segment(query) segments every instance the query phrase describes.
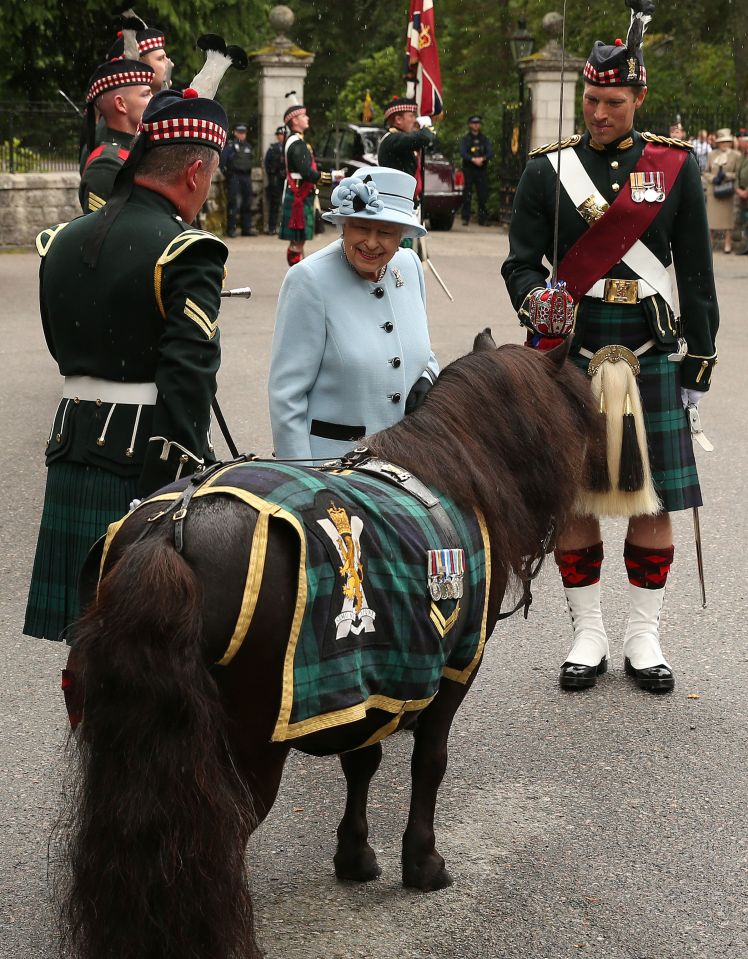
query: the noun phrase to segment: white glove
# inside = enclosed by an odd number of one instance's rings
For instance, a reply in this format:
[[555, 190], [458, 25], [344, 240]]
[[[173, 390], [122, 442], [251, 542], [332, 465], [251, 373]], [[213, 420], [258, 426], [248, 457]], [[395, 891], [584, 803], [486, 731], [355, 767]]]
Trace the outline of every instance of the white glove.
[[427, 115], [418, 117], [416, 121], [421, 129], [425, 128], [429, 128], [433, 126], [432, 118]]
[[702, 397], [705, 395], [705, 392], [681, 387], [681, 399], [684, 410], [690, 405], [697, 406]]
[[136, 499], [138, 498], [131, 500], [129, 507], [129, 511], [132, 511], [138, 507], [142, 501], [142, 499]]
[[336, 184], [340, 182], [345, 178], [346, 174], [345, 169], [332, 169], [331, 174], [333, 184]]

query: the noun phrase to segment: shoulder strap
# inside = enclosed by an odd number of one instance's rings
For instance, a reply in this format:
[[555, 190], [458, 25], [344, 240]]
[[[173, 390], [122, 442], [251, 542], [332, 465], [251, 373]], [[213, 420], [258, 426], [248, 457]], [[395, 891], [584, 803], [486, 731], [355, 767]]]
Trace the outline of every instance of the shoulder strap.
[[35, 241], [37, 251], [40, 257], [45, 257], [54, 241], [59, 234], [69, 223], [65, 222], [50, 228], [45, 229], [38, 234]]

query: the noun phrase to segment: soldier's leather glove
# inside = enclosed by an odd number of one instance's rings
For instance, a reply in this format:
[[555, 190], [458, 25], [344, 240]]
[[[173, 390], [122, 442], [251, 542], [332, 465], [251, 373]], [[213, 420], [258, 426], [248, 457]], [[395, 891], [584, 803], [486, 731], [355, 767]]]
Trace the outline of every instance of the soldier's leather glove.
[[406, 415], [411, 413], [421, 405], [426, 395], [431, 388], [432, 384], [428, 377], [422, 376], [416, 382], [411, 389], [406, 399], [405, 408]]
[[682, 404], [685, 410], [690, 405], [697, 406], [700, 400], [705, 394], [705, 392], [681, 387], [681, 398]]

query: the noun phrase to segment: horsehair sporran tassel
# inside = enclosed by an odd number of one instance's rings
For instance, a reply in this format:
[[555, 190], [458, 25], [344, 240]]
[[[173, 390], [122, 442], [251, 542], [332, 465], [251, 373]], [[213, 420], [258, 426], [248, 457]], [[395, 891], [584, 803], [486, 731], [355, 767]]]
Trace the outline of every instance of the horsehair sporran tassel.
[[622, 435], [618, 485], [620, 489], [629, 492], [636, 492], [642, 489], [644, 482], [644, 470], [639, 439], [630, 395], [627, 391], [625, 402], [623, 417]]
[[[607, 458], [607, 420], [604, 395], [600, 389], [598, 407], [598, 414], [600, 418], [600, 430], [588, 447], [585, 465], [585, 485], [591, 490], [598, 492], [608, 492], [611, 486]], [[598, 382], [600, 377], [597, 373]]]
[[[591, 381], [593, 396], [606, 416], [608, 489], [598, 489], [589, 484], [582, 490], [574, 509], [578, 515], [619, 516], [656, 515], [662, 507], [653, 483], [646, 441], [646, 433], [640, 395], [634, 372], [625, 360], [613, 361], [605, 360], [594, 369]], [[624, 426], [627, 396], [635, 429], [633, 435], [636, 440], [642, 467], [643, 481], [639, 489], [629, 490], [620, 485]]]

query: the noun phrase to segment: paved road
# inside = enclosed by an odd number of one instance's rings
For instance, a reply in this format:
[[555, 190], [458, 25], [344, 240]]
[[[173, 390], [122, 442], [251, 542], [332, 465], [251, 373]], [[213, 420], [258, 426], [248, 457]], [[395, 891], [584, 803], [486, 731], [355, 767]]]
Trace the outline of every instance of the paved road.
[[[748, 260], [717, 255], [716, 266], [723, 319], [716, 384], [702, 411], [718, 453], [697, 456], [709, 506], [702, 512], [710, 605], [700, 610], [689, 516], [677, 516], [677, 552], [668, 596], [664, 642], [679, 679], [674, 695], [658, 699], [638, 691], [622, 674], [619, 645], [624, 621], [621, 523], [608, 526], [604, 602], [613, 642], [614, 670], [590, 694], [561, 695], [555, 680], [568, 640], [561, 588], [550, 572], [540, 583], [530, 618], [501, 625], [489, 644], [483, 668], [452, 732], [450, 766], [438, 809], [439, 843], [456, 880], [452, 888], [429, 896], [403, 891], [399, 883], [399, 841], [407, 810], [409, 736], [391, 739], [372, 794], [371, 834], [385, 872], [378, 882], [361, 887], [337, 884], [332, 871], [335, 826], [342, 807], [342, 778], [335, 761], [292, 756], [276, 808], [251, 842], [250, 855], [259, 926], [269, 959], [457, 959], [461, 957], [548, 959], [594, 956], [606, 959], [744, 959], [748, 954], [748, 753], [746, 741], [748, 531], [744, 504], [746, 445], [744, 321]], [[5, 504], [0, 520], [2, 588], [2, 778], [0, 782], [0, 957], [43, 959], [56, 955], [47, 877], [48, 838], [58, 809], [65, 721], [57, 686], [65, 651], [55, 644], [21, 637], [21, 625], [43, 488], [42, 454], [60, 383], [44, 347], [36, 307], [36, 256], [30, 253], [0, 256], [3, 391], [0, 396]], [[274, 302], [285, 268], [282, 244], [272, 238], [233, 240], [229, 283], [254, 287], [253, 299], [225, 303], [222, 318], [224, 362], [219, 379], [222, 403], [241, 448], [267, 453], [270, 448], [265, 391]], [[467, 350], [477, 329], [490, 324], [498, 340], [520, 340], [498, 272], [507, 239], [496, 231], [474, 229], [433, 236], [432, 255], [455, 296], [454, 305], [429, 281], [431, 326], [435, 346], [443, 362]]]

